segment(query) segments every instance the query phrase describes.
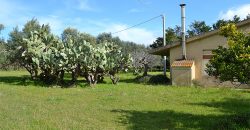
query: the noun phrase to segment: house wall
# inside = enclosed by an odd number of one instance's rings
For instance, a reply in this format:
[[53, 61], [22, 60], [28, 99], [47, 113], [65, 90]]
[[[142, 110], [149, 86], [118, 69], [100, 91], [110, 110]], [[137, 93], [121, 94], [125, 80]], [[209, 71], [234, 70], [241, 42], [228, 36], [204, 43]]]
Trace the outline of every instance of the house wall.
[[[197, 40], [193, 42], [186, 45], [187, 57], [187, 59], [194, 60], [195, 62], [195, 79], [199, 79], [202, 77], [203, 69], [202, 71], [203, 54], [203, 50], [206, 49], [215, 49], [219, 47], [217, 46], [227, 46], [226, 42], [226, 38], [223, 37], [218, 35], [213, 35], [204, 39]], [[181, 46], [180, 46], [170, 49], [170, 64], [174, 63], [172, 62], [174, 61], [181, 58], [182, 56], [182, 51]]]
[[[222, 46], [227, 47], [227, 42], [225, 37], [221, 36], [217, 33], [207, 37], [200, 39], [189, 42], [191, 43], [186, 44], [187, 58], [187, 59], [196, 61], [195, 62], [195, 79], [201, 79], [204, 73], [203, 74], [204, 68], [204, 63], [202, 63], [207, 61], [205, 60], [203, 60], [203, 50], [212, 49], [210, 50], [216, 49], [219, 47], [217, 46]], [[176, 46], [178, 47], [171, 48], [170, 51], [170, 63], [171, 65], [174, 61], [179, 59], [182, 58], [182, 50], [181, 46]], [[248, 24], [245, 25], [238, 28], [240, 30], [244, 32], [250, 32], [250, 25]]]
[[245, 24], [247, 25], [244, 25], [240, 27], [239, 28], [240, 31], [245, 32], [250, 32], [250, 24]]

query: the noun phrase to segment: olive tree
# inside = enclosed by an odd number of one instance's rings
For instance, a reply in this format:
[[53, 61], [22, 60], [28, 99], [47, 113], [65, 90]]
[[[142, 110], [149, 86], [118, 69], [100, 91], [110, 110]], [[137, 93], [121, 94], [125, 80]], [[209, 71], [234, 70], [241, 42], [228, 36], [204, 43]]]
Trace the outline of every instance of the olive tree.
[[132, 56], [134, 60], [133, 61], [133, 65], [132, 65], [134, 70], [134, 74], [139, 74], [143, 69], [143, 76], [147, 76], [148, 74], [148, 70], [152, 67], [157, 64], [157, 61], [160, 61], [159, 57], [158, 57], [154, 55], [149, 54], [145, 49], [144, 51], [136, 52], [133, 53]]

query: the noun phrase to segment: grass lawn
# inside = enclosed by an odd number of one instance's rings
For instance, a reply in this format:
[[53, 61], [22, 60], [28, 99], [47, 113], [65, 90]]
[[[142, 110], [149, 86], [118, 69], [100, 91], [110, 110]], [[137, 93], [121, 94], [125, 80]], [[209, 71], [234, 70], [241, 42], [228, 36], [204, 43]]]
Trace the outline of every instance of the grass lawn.
[[23, 129], [27, 130], [40, 129], [100, 129], [104, 130], [123, 129], [145, 129], [149, 130], [166, 129], [229, 129], [233, 127], [240, 129], [250, 129], [250, 90], [243, 90], [215, 88], [183, 87], [176, 87], [160, 85], [146, 85], [133, 83], [131, 79], [135, 77], [131, 74], [121, 74], [121, 80], [118, 85], [112, 85], [110, 80], [107, 79], [107, 83], [103, 84], [99, 84], [92, 88], [85, 86], [81, 83], [77, 88], [62, 88], [42, 87], [35, 83], [23, 77], [25, 75], [29, 75], [24, 71], [0, 71], [0, 129]]

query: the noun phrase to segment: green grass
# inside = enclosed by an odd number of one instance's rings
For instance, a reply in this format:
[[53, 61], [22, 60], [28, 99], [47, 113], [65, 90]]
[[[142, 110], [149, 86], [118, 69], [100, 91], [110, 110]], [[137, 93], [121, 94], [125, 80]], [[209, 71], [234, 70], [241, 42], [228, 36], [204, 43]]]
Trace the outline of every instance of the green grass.
[[40, 129], [100, 129], [104, 130], [121, 129], [145, 129], [149, 130], [166, 129], [227, 129], [234, 126], [240, 129], [249, 128], [250, 124], [250, 120], [249, 116], [243, 116], [250, 113], [250, 90], [223, 89], [215, 88], [177, 87], [158, 85], [157, 86], [132, 83], [134, 76], [131, 74], [121, 74], [121, 82], [117, 85], [112, 85], [110, 80], [106, 80], [105, 84], [99, 84], [92, 88], [85, 86], [82, 82], [77, 88], [63, 88], [41, 87], [37, 84], [27, 79], [27, 73], [23, 71], [14, 71], [8, 72], [4, 71], [0, 71], [0, 129], [23, 129], [27, 130]]

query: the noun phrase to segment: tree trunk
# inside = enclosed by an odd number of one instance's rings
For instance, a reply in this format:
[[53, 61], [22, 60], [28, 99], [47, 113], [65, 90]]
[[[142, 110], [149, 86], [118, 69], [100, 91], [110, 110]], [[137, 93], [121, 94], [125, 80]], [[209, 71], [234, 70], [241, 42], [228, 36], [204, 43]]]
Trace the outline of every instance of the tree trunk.
[[30, 74], [32, 80], [35, 80], [37, 76], [37, 72], [36, 74], [33, 69], [32, 70], [31, 66], [27, 65], [24, 65], [24, 67]]
[[104, 82], [104, 76], [100, 74], [100, 75], [97, 76], [97, 82], [100, 83]]
[[88, 73], [87, 80], [88, 82], [91, 87], [95, 86], [97, 82], [97, 80], [96, 76], [90, 73], [89, 75]]
[[72, 82], [75, 83], [76, 82], [78, 77], [80, 74], [80, 65], [78, 63], [77, 66], [72, 72]]
[[113, 84], [117, 84], [118, 80], [119, 82], [119, 77], [116, 76], [116, 73], [118, 73], [118, 68], [114, 68], [113, 70], [109, 72], [110, 78], [111, 79]]
[[148, 68], [149, 70], [148, 64], [144, 64], [144, 71], [143, 76], [147, 76], [148, 74]]
[[35, 68], [34, 72], [35, 80], [38, 76], [38, 70], [36, 69]]
[[113, 84], [117, 84], [119, 80], [119, 77], [116, 77], [116, 75], [110, 75], [110, 78]]
[[74, 69], [71, 74], [72, 80], [70, 81], [74, 84], [75, 83], [77, 79], [77, 75]]
[[64, 70], [61, 70], [59, 73], [58, 78], [59, 76], [58, 83], [60, 84], [64, 84]]

